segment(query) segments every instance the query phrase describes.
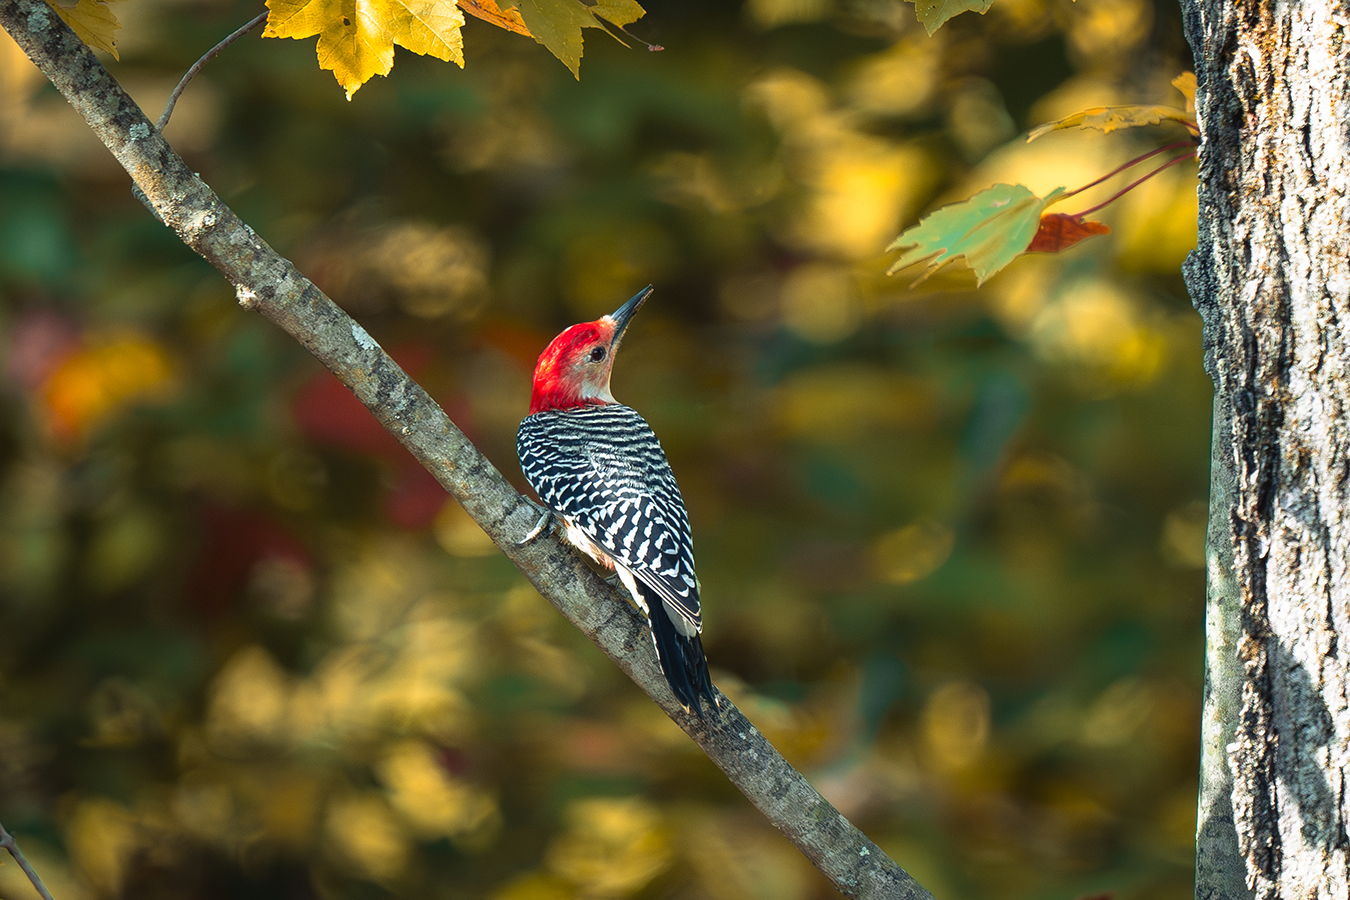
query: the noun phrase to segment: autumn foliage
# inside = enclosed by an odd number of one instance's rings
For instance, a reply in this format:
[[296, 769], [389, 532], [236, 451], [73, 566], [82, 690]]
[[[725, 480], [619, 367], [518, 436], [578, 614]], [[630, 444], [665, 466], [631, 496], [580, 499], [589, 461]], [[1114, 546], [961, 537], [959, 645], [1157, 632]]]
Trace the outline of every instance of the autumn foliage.
[[[624, 28], [669, 47], [652, 54], [612, 27], [635, 7], [536, 2], [452, 8], [364, 1], [349, 27], [291, 3], [310, 38], [239, 40], [189, 86], [163, 135], [211, 188], [397, 358], [510, 480], [535, 357], [552, 335], [655, 283], [663, 302], [626, 337], [614, 392], [649, 418], [677, 472], [694, 528], [714, 680], [816, 785], [942, 900], [1039, 900], [1114, 891], [1121, 900], [1181, 900], [1192, 896], [1211, 385], [1195, 357], [1202, 329], [1175, 272], [1194, 239], [1193, 168], [1183, 159], [1097, 213], [1079, 215], [1194, 144], [1179, 117], [1107, 132], [1127, 106], [1167, 106], [1179, 27], [1145, 0], [897, 3], [696, 0], [665, 5]], [[460, 897], [499, 900], [820, 899], [833, 891], [664, 715], [538, 595], [475, 524], [304, 349], [240, 305], [234, 291], [131, 196], [126, 176], [20, 51], [0, 35], [0, 811], [59, 900], [129, 897]], [[264, 8], [258, 0], [55, 0], [151, 115], [191, 64]], [[1111, 234], [1050, 253], [1029, 252], [1068, 220], [1111, 226]], [[0, 865], [0, 897], [32, 896], [15, 865]], [[447, 54], [458, 33], [466, 67], [408, 51], [420, 41]], [[1093, 189], [1071, 194], [1125, 162], [1180, 142]], [[1025, 131], [1078, 112], [1084, 119], [1026, 144]]]
[[[1108, 133], [1127, 128], [1172, 123], [1186, 128], [1191, 140], [1170, 144], [1132, 159], [1104, 176], [1071, 191], [1061, 187], [1039, 199], [1023, 185], [996, 184], [965, 201], [939, 209], [897, 237], [888, 249], [906, 250], [889, 268], [890, 275], [922, 261], [928, 266], [913, 284], [921, 282], [947, 261], [963, 257], [981, 284], [1024, 252], [1061, 252], [1092, 236], [1110, 233], [1109, 226], [1084, 217], [1110, 204], [1165, 169], [1194, 156], [1198, 130], [1193, 120], [1195, 79], [1189, 71], [1172, 80], [1173, 86], [1186, 98], [1187, 109], [1158, 105], [1090, 108], [1033, 129], [1025, 138], [1029, 142], [1052, 132], [1074, 129]], [[1182, 151], [1087, 211], [1071, 214], [1042, 212], [1048, 206], [1072, 198], [1169, 149]]]

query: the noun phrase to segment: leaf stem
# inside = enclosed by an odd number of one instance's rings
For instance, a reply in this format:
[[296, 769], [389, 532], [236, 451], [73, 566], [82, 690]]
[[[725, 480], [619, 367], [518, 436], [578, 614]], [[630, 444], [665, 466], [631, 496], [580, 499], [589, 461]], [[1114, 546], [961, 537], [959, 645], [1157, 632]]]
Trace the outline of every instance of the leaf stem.
[[228, 46], [261, 24], [268, 17], [268, 12], [264, 11], [221, 41], [200, 58], [185, 74], [171, 94], [156, 127], [162, 133], [168, 122], [179, 98], [192, 78], [212, 59]]
[[1062, 195], [1055, 200], [1056, 204], [1098, 185], [1106, 181], [1125, 170], [1161, 153], [1187, 146], [1193, 145], [1193, 141], [1178, 141], [1154, 149], [1125, 163], [1108, 173], [1089, 183]]
[[1097, 211], [1114, 202], [1126, 193], [1145, 181], [1155, 176], [1175, 164], [1195, 157], [1197, 151], [1193, 149], [1171, 159], [1137, 179], [1104, 201], [1094, 206], [1072, 215], [1078, 219]]
[[43, 900], [54, 900], [36, 872], [18, 847], [15, 839], [0, 823], [0, 846], [7, 850], [26, 875]]
[[643, 45], [650, 51], [661, 51], [665, 49], [662, 45], [650, 43], [630, 33], [623, 26], [609, 20], [602, 15], [597, 15], [592, 11], [593, 16], [605, 31], [626, 47], [629, 46], [612, 31], [616, 30], [628, 38]]
[[648, 51], [657, 52], [664, 50], [665, 48], [658, 44], [650, 43], [634, 35], [623, 26], [610, 22], [609, 24], [616, 28], [625, 35], [631, 39], [644, 45]]

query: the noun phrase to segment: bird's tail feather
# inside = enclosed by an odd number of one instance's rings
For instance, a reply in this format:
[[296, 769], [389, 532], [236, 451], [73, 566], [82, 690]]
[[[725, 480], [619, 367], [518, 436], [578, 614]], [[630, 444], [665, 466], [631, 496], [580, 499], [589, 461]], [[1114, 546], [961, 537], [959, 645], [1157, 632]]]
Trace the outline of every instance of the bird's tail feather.
[[708, 667], [700, 636], [696, 634], [690, 637], [681, 634], [667, 612], [660, 596], [639, 580], [638, 585], [646, 600], [654, 643], [662, 671], [674, 695], [681, 705], [702, 717], [700, 698], [705, 698], [711, 708], [716, 709], [718, 704], [713, 691]]

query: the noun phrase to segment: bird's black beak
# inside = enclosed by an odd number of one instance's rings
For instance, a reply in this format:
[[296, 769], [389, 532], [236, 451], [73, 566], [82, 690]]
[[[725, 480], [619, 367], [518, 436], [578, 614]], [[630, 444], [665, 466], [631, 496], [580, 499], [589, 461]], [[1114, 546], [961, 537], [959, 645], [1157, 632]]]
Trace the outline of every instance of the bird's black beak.
[[611, 316], [615, 323], [615, 328], [611, 345], [617, 345], [629, 322], [637, 311], [654, 291], [652, 286], [648, 285], [620, 307]]

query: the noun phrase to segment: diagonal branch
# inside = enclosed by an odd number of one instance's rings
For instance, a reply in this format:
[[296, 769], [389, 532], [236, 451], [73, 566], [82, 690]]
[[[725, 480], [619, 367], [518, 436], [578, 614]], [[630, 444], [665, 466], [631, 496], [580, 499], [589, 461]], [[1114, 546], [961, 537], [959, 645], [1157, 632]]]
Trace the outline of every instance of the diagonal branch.
[[239, 219], [186, 165], [94, 56], [43, 0], [0, 0], [0, 23], [61, 92], [132, 177], [159, 218], [234, 285], [242, 307], [259, 312], [295, 338], [341, 380], [374, 415], [442, 484], [535, 586], [561, 612], [643, 689], [706, 753], [748, 799], [848, 897], [931, 900], [931, 895], [824, 799], [728, 701], [720, 714], [700, 720], [682, 712], [662, 678], [639, 614], [554, 537], [546, 536], [521, 546], [517, 543], [536, 522], [536, 512], [448, 418], [442, 409], [389, 358], [369, 334]]

